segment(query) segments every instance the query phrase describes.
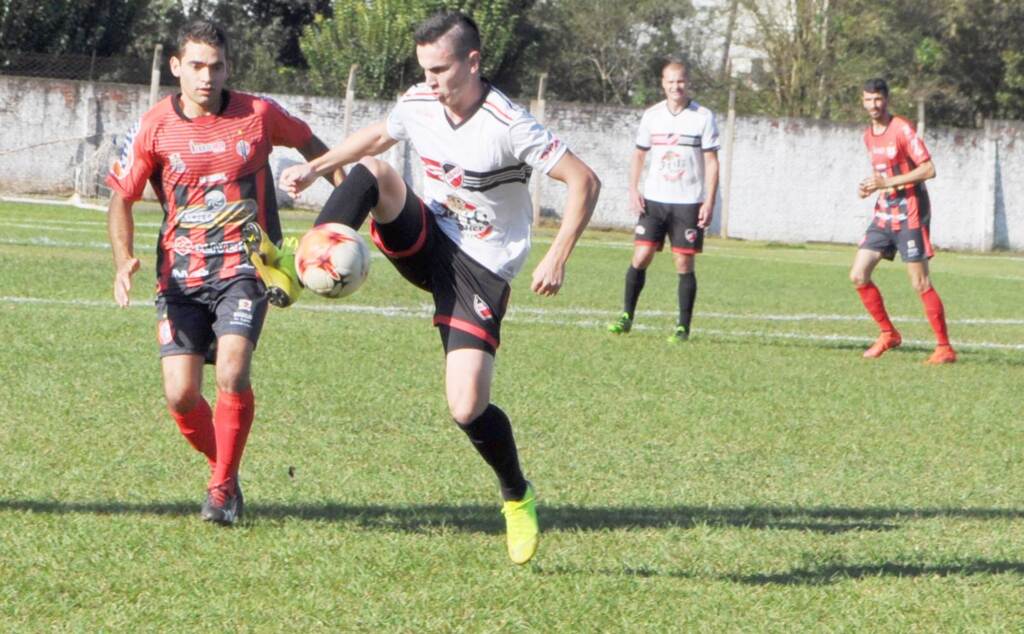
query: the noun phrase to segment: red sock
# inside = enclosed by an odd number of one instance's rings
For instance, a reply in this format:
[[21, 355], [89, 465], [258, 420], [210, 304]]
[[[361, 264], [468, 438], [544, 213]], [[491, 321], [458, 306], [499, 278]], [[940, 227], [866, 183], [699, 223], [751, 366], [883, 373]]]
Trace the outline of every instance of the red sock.
[[944, 307], [938, 294], [934, 288], [930, 288], [920, 295], [925, 311], [926, 316], [935, 334], [938, 345], [949, 345], [947, 327], [944, 312]]
[[888, 316], [881, 293], [873, 283], [868, 283], [857, 287], [857, 291], [866, 309], [879, 326], [883, 332], [887, 332], [896, 331]]
[[192, 447], [205, 455], [212, 469], [216, 460], [216, 440], [214, 432], [213, 417], [209, 404], [204, 398], [200, 397], [199, 402], [191, 411], [184, 413], [177, 412], [168, 406], [168, 410], [182, 434]]
[[254, 416], [254, 397], [251, 387], [241, 392], [225, 392], [218, 390], [214, 423], [217, 451], [217, 458], [210, 484], [212, 486], [221, 484], [229, 479], [236, 478], [244, 449]]

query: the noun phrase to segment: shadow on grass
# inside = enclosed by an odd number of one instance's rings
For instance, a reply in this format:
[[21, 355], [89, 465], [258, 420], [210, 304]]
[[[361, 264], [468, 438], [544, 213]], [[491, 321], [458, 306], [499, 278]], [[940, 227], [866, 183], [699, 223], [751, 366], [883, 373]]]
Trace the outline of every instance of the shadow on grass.
[[1007, 561], [970, 560], [962, 563], [928, 564], [889, 562], [873, 564], [839, 564], [833, 563], [825, 566], [797, 569], [775, 574], [729, 575], [722, 579], [749, 585], [829, 585], [849, 580], [878, 577], [937, 577], [977, 575], [1014, 574], [1024, 577], [1024, 563]]
[[[714, 526], [758, 529], [807, 531], [831, 534], [852, 531], [895, 531], [906, 521], [936, 518], [980, 520], [1024, 518], [1024, 510], [983, 508], [921, 508], [776, 507], [764, 506], [736, 507], [587, 507], [542, 505], [538, 509], [543, 530], [586, 531], [679, 528]], [[292, 519], [351, 523], [365, 528], [416, 532], [445, 528], [470, 532], [501, 533], [505, 530], [496, 505], [361, 505], [327, 502], [322, 504], [251, 504], [247, 520], [254, 522], [275, 522]], [[0, 510], [55, 514], [140, 515], [188, 516], [199, 513], [196, 502], [141, 503], [56, 501], [0, 499]]]

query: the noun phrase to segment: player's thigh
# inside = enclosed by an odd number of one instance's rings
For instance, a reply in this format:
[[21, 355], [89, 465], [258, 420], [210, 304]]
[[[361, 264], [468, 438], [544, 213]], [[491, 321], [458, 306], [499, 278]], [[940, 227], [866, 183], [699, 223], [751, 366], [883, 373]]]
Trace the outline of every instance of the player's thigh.
[[213, 310], [215, 318], [213, 328], [217, 338], [216, 353], [216, 374], [218, 389], [230, 391], [240, 391], [249, 387], [249, 375], [252, 352], [258, 344], [268, 307], [267, 299], [258, 281], [250, 278], [242, 278], [231, 283], [218, 293]]
[[191, 411], [198, 405], [201, 394], [201, 388], [204, 363], [204, 356], [199, 354], [180, 353], [161, 357], [161, 367], [165, 397], [169, 407], [176, 412], [183, 413]]
[[858, 285], [870, 283], [872, 272], [883, 257], [883, 253], [869, 249], [859, 248], [856, 253], [850, 271], [850, 277], [851, 281]]
[[508, 282], [464, 253], [445, 236], [438, 236], [431, 281], [432, 290], [435, 306], [434, 323], [438, 328], [446, 354], [456, 349], [470, 348], [479, 350], [494, 355], [500, 345], [502, 321], [508, 305], [511, 290]]
[[928, 263], [927, 259], [920, 261], [906, 262], [907, 271], [911, 284], [918, 293], [925, 293], [931, 286]]
[[669, 219], [668, 215], [669, 211], [665, 204], [645, 199], [645, 212], [638, 217], [634, 230], [634, 252], [633, 267], [638, 268], [646, 268], [656, 252], [662, 250], [668, 227]]
[[392, 222], [401, 212], [406, 200], [406, 184], [400, 174], [385, 161], [371, 157], [365, 157], [359, 161], [376, 177], [378, 186], [378, 202], [372, 211], [373, 216], [378, 222], [385, 223]]
[[404, 278], [415, 286], [427, 291], [431, 290], [433, 269], [445, 260], [445, 254], [437, 253], [440, 230], [432, 213], [415, 193], [407, 188], [405, 201], [400, 213], [388, 223], [379, 223], [375, 220], [370, 223], [371, 239]]
[[[698, 224], [700, 204], [675, 204], [668, 206], [668, 234], [671, 244], [673, 254], [692, 256], [703, 251], [704, 230]], [[676, 262], [678, 267], [680, 261], [677, 257]], [[690, 263], [692, 271], [692, 260]]]
[[646, 269], [651, 263], [658, 249], [655, 245], [648, 243], [635, 243], [633, 255], [631, 261], [632, 267], [638, 269]]
[[470, 423], [481, 414], [490, 402], [490, 389], [493, 376], [494, 355], [481, 349], [467, 348], [460, 348], [449, 351], [446, 355], [446, 396], [450, 414], [456, 422], [462, 425]]
[[254, 346], [253, 342], [244, 336], [237, 334], [227, 334], [218, 338], [215, 368], [217, 388], [222, 391], [233, 392], [241, 392], [249, 387], [251, 362]]

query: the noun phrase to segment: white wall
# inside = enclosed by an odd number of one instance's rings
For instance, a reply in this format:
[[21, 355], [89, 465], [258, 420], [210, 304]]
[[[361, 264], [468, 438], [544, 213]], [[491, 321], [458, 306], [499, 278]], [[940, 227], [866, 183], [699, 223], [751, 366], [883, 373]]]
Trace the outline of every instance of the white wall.
[[[728, 233], [730, 237], [791, 242], [816, 241], [856, 243], [866, 227], [872, 203], [856, 196], [856, 185], [870, 170], [861, 138], [863, 126], [831, 124], [808, 120], [747, 117], [737, 119], [732, 165], [733, 172]], [[71, 193], [77, 167], [94, 187], [115, 156], [115, 140], [145, 111], [148, 101], [147, 87], [0, 76], [0, 192]], [[945, 248], [988, 250], [994, 248], [1024, 249], [1024, 122], [990, 122], [985, 130], [928, 129], [926, 139], [936, 164], [938, 176], [928, 184], [933, 204], [932, 234], [935, 245]], [[579, 104], [547, 103], [547, 124], [602, 178], [603, 188], [593, 225], [628, 228], [633, 222], [626, 205], [628, 163], [641, 110]], [[275, 99], [309, 124], [329, 146], [342, 139], [343, 100], [278, 94]], [[419, 188], [422, 176], [415, 154], [402, 143], [385, 156]], [[383, 118], [390, 106], [388, 102], [356, 101], [352, 124], [354, 129]], [[541, 204], [546, 215], [559, 214], [564, 200], [564, 186], [544, 178]], [[331, 188], [322, 181], [303, 196], [302, 203], [316, 206], [326, 200]], [[301, 156], [294, 150], [279, 149], [270, 157], [275, 173]], [[725, 116], [719, 116], [719, 127], [725, 143]], [[724, 167], [730, 161], [724, 150], [720, 158]], [[720, 230], [720, 213], [712, 230]]]

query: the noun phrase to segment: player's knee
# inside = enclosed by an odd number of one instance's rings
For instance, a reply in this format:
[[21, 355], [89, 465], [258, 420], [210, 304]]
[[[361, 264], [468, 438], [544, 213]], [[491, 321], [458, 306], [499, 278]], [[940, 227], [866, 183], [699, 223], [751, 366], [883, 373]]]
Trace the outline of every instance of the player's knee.
[[928, 291], [932, 286], [929, 277], [925, 276], [918, 278], [914, 278], [911, 280], [913, 287], [917, 293], [922, 294]]
[[849, 278], [852, 283], [857, 287], [865, 285], [870, 282], [870, 278], [867, 274], [862, 271], [854, 269], [850, 271]]
[[468, 425], [481, 415], [486, 408], [488, 404], [487, 402], [478, 402], [478, 399], [467, 398], [456, 401], [449, 401], [448, 405], [450, 414], [455, 423], [461, 426]]
[[167, 403], [169, 409], [178, 414], [185, 414], [193, 410], [199, 403], [201, 396], [198, 386], [165, 386], [165, 396]]
[[218, 391], [236, 393], [246, 391], [250, 386], [250, 380], [247, 372], [236, 369], [227, 369], [223, 371], [218, 368], [216, 379], [216, 384]]
[[374, 157], [364, 157], [357, 162], [362, 165], [379, 181], [391, 167], [386, 162]]

